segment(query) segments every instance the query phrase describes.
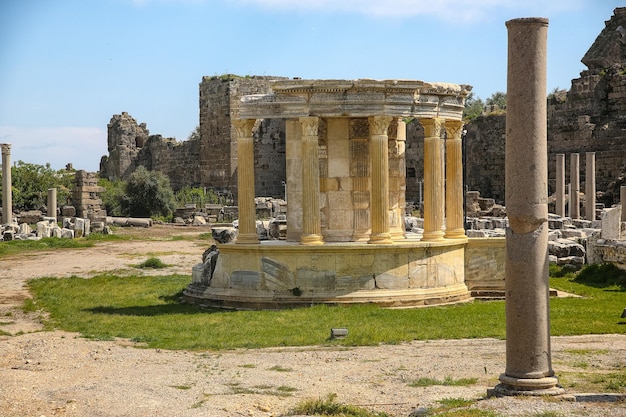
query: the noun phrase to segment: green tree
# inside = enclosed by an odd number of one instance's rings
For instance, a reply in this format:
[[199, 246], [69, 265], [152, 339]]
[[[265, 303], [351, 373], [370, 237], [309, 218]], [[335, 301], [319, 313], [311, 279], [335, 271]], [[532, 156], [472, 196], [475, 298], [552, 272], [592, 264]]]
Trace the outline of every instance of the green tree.
[[130, 216], [139, 217], [163, 216], [166, 217], [171, 217], [174, 207], [174, 195], [168, 177], [157, 171], [149, 171], [144, 167], [140, 165], [129, 177], [126, 184], [126, 195], [128, 199], [128, 211]]
[[[75, 170], [71, 169], [64, 169], [56, 171], [52, 169], [49, 163], [42, 165], [27, 163], [20, 160], [11, 168], [12, 196], [12, 200], [14, 209], [19, 211], [31, 209], [38, 209], [46, 206], [48, 189], [53, 188], [57, 188], [57, 199], [58, 205], [65, 204], [70, 198], [75, 176]], [[1, 179], [0, 181], [0, 193], [1, 191]]]
[[474, 97], [474, 95], [471, 91], [466, 98], [464, 111], [463, 112], [463, 120], [468, 122], [483, 114], [485, 105], [481, 98], [477, 97]]
[[486, 105], [491, 108], [490, 111], [499, 113], [506, 111], [507, 104], [507, 100], [506, 93], [502, 92], [496, 92], [489, 97], [486, 101]]
[[189, 135], [187, 139], [187, 140], [191, 141], [195, 140], [199, 140], [201, 138], [200, 127], [199, 125], [195, 127], [195, 128]]
[[98, 185], [105, 188], [105, 191], [99, 194], [99, 195], [103, 202], [103, 205], [109, 216], [129, 216], [129, 200], [126, 194], [126, 182], [121, 180], [109, 181], [108, 179], [100, 178], [98, 182]]

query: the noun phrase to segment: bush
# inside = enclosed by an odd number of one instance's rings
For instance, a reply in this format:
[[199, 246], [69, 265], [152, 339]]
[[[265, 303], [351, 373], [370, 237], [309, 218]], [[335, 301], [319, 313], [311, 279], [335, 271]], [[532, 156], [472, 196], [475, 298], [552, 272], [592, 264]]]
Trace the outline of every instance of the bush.
[[128, 210], [130, 216], [137, 217], [149, 217], [155, 215], [160, 215], [166, 217], [171, 217], [174, 207], [174, 194], [169, 182], [169, 178], [157, 171], [148, 171], [145, 167], [140, 166], [130, 175], [126, 184], [126, 193], [129, 205]]
[[625, 290], [626, 290], [626, 271], [623, 270], [610, 263], [605, 263], [603, 264], [592, 264], [582, 269], [574, 279], [575, 282], [581, 283], [596, 287], [618, 286]]

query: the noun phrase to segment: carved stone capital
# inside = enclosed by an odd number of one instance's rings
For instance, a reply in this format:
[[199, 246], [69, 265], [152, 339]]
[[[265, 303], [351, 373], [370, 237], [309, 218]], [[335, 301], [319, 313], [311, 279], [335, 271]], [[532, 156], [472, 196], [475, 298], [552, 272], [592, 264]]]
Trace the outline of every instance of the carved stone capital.
[[9, 154], [10, 154], [11, 148], [11, 144], [0, 144], [1, 151], [2, 155]]
[[252, 137], [252, 130], [255, 124], [256, 120], [254, 119], [236, 119], [231, 122], [235, 128], [237, 138], [247, 138]]
[[463, 125], [462, 121], [451, 120], [447, 120], [445, 123], [445, 128], [448, 139], [461, 139], [462, 135]]
[[423, 118], [419, 120], [424, 129], [424, 133], [426, 138], [432, 137], [439, 138], [441, 137], [442, 129], [444, 122], [441, 118]]
[[312, 116], [310, 117], [300, 117], [299, 120], [301, 124], [302, 128], [302, 135], [312, 137], [310, 136], [318, 137], [319, 118]]
[[390, 124], [394, 117], [388, 116], [370, 116], [368, 118], [370, 133], [370, 135], [388, 135], [388, 131]]

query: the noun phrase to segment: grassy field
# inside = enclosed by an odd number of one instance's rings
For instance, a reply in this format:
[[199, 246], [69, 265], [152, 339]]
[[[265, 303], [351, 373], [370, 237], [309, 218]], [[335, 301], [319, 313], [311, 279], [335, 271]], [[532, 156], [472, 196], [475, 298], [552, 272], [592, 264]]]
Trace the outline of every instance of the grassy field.
[[[395, 344], [412, 340], [505, 337], [505, 322], [504, 301], [476, 301], [459, 305], [411, 309], [385, 309], [372, 305], [346, 306], [325, 306], [277, 311], [228, 311], [204, 309], [179, 302], [181, 291], [190, 283], [190, 277], [185, 275], [123, 277], [105, 274], [87, 280], [79, 277], [61, 279], [43, 278], [31, 281], [29, 285], [34, 298], [26, 301], [25, 310], [44, 310], [50, 314], [46, 327], [78, 332], [88, 338], [101, 339], [124, 338], [143, 343], [148, 347], [166, 349], [209, 350], [333, 344], [350, 346], [359, 345]], [[625, 306], [626, 273], [603, 266], [576, 274], [570, 273], [558, 278], [551, 278], [551, 287], [583, 297], [555, 298], [551, 299], [551, 335], [568, 335], [626, 333], [626, 319], [619, 319]], [[336, 327], [349, 328], [349, 338], [330, 340], [330, 329]]]

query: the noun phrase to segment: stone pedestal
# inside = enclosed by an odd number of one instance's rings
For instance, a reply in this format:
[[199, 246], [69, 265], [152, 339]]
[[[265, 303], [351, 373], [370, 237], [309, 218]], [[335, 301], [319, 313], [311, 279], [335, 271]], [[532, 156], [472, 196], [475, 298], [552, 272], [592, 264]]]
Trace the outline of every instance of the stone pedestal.
[[580, 170], [579, 161], [579, 153], [572, 153], [570, 156], [570, 183], [571, 187], [570, 192], [570, 217], [573, 219], [580, 219], [580, 191], [579, 168]]
[[256, 210], [254, 200], [255, 196], [254, 183], [254, 146], [252, 132], [255, 123], [255, 119], [247, 119], [243, 120], [235, 120], [233, 123], [236, 130], [237, 138], [238, 172], [238, 198], [239, 220], [239, 231], [236, 243], [243, 244], [258, 244], [259, 242], [256, 230]]
[[544, 18], [526, 18], [507, 21], [508, 36], [508, 51], [506, 141], [506, 204], [510, 227], [507, 228], [505, 273], [506, 289], [506, 371], [499, 378], [501, 383], [496, 387], [496, 392], [504, 395], [529, 394], [544, 395], [564, 392], [557, 386], [558, 380], [552, 371], [550, 340], [548, 262], [547, 147], [547, 112], [545, 96], [546, 86], [546, 51], [548, 20]]
[[587, 152], [586, 156], [585, 173], [586, 171], [585, 188], [585, 215], [586, 219], [591, 221], [595, 220], [596, 190], [595, 165], [595, 152]]
[[557, 154], [556, 157], [556, 206], [555, 213], [564, 218], [566, 214], [565, 209], [565, 154]]
[[0, 144], [2, 156], [2, 184], [3, 188], [2, 197], [2, 221], [5, 225], [11, 223], [12, 219], [12, 190], [11, 167], [10, 155], [11, 145], [9, 144]]

